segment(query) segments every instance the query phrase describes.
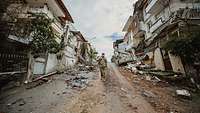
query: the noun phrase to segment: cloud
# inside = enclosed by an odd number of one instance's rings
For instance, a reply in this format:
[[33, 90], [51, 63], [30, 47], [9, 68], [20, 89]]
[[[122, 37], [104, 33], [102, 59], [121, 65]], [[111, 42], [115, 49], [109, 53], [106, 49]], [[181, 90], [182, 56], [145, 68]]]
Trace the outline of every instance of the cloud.
[[[82, 32], [83, 35], [96, 47], [99, 52], [105, 52], [109, 58], [111, 57], [113, 49], [112, 48], [112, 42], [117, 39], [121, 37], [123, 35], [122, 30], [123, 27], [128, 18], [132, 13], [133, 9], [132, 11], [133, 0], [65, 0], [65, 2], [75, 22], [75, 27]], [[112, 38], [107, 38], [110, 36]], [[96, 38], [94, 40], [94, 37], [98, 37]]]

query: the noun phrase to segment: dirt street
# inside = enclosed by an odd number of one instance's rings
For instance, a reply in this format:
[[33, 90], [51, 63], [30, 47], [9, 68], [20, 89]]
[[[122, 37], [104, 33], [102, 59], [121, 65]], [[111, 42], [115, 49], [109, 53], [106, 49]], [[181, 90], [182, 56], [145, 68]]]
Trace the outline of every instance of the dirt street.
[[65, 109], [66, 113], [155, 113], [154, 109], [150, 106], [150, 104], [140, 95], [135, 94], [135, 90], [119, 72], [117, 68], [114, 64], [110, 64], [107, 76], [107, 81], [103, 83], [100, 79], [99, 79], [93, 83], [93, 87], [88, 88], [86, 91], [84, 91], [76, 101], [73, 101], [70, 106], [64, 106], [66, 110]]
[[53, 81], [50, 83], [46, 83], [31, 89], [18, 88], [8, 92], [4, 92], [1, 96], [0, 101], [0, 112], [5, 113], [156, 113], [151, 105], [146, 101], [144, 97], [136, 93], [134, 87], [132, 87], [130, 83], [120, 74], [117, 67], [113, 64], [109, 64], [109, 67], [107, 75], [107, 80], [104, 82], [100, 81], [99, 72], [86, 73], [93, 77], [89, 82], [89, 84], [87, 88], [83, 90], [78, 90], [74, 88], [67, 88], [64, 80], [60, 78], [60, 75], [55, 76]]

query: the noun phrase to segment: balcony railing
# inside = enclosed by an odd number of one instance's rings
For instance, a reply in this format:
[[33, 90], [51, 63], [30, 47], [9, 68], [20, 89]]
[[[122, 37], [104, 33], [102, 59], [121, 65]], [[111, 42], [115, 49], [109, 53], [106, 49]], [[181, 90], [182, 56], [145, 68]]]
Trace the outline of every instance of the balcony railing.
[[47, 17], [53, 19], [54, 17], [52, 13], [51, 14], [51, 10], [50, 12], [49, 10], [45, 8], [45, 6], [41, 8], [34, 7], [30, 7], [29, 10], [29, 12], [34, 13], [43, 13], [47, 15]]
[[52, 26], [59, 34], [63, 34], [64, 30], [63, 26], [61, 24], [58, 20], [55, 19], [53, 23], [52, 22]]
[[169, 4], [169, 1], [167, 0], [151, 0], [149, 4], [147, 5], [146, 10], [145, 8], [146, 13], [150, 13], [153, 14], [157, 12], [159, 12]]
[[159, 0], [151, 0], [147, 7], [146, 8], [146, 12], [148, 13], [154, 6]]
[[150, 31], [152, 34], [157, 28], [158, 30], [158, 26], [159, 28], [163, 23], [162, 18], [159, 19], [151, 26]]
[[176, 18], [189, 19], [200, 19], [200, 9], [195, 8], [191, 9], [185, 9], [187, 8], [183, 9], [180, 9], [174, 12], [173, 19], [174, 20], [178, 19]]
[[189, 13], [188, 18], [193, 19], [200, 19], [200, 9], [190, 9]]
[[33, 13], [42, 13], [46, 14], [47, 18], [54, 19], [54, 23], [53, 21], [52, 26], [58, 33], [62, 34], [63, 32], [63, 25], [62, 27], [61, 23], [58, 18], [54, 16], [52, 12], [49, 10], [48, 10], [46, 6], [45, 6], [41, 8], [33, 7], [29, 8], [29, 11]]

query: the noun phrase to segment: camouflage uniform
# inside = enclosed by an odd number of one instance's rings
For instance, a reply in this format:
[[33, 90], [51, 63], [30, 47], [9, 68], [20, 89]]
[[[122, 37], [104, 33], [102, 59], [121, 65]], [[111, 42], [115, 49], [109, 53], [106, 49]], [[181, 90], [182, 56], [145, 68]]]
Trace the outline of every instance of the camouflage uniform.
[[101, 79], [104, 79], [105, 80], [106, 71], [107, 67], [107, 61], [105, 57], [101, 57], [98, 61], [99, 66], [101, 75]]

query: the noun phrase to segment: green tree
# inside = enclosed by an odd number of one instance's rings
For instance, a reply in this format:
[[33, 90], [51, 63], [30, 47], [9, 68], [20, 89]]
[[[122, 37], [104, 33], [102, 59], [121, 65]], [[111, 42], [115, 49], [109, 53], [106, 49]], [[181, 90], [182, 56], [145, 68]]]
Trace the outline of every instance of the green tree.
[[184, 35], [185, 36], [181, 38], [179, 37], [171, 37], [171, 40], [167, 42], [164, 46], [164, 50], [165, 49], [171, 52], [172, 54], [180, 56], [182, 59], [183, 60], [188, 63], [192, 65], [193, 65], [200, 62], [200, 33], [198, 32], [194, 32], [196, 33], [188, 33]]
[[37, 53], [45, 52], [47, 51], [51, 53], [57, 53], [61, 48], [61, 46], [57, 43], [55, 39], [59, 37], [53, 32], [51, 25], [53, 22], [53, 20], [48, 18], [47, 17], [45, 14], [39, 13], [41, 14], [33, 14], [33, 18], [30, 25], [31, 29], [30, 31], [32, 40], [31, 43], [32, 50], [35, 50], [32, 52]]
[[[19, 38], [25, 38], [29, 40], [30, 42], [31, 50], [33, 54], [38, 53], [48, 52], [52, 53], [56, 53], [62, 48], [62, 44], [58, 44], [55, 39], [59, 37], [54, 33], [54, 32], [51, 25], [54, 21], [54, 19], [50, 19], [45, 13], [31, 13], [26, 10], [27, 5], [26, 3], [12, 4], [14, 2], [10, 2], [6, 1], [4, 2], [0, 2], [0, 3], [4, 3], [6, 5], [6, 9], [2, 10], [0, 13], [5, 13], [3, 17], [1, 17], [1, 19], [0, 26], [2, 22], [3, 23], [5, 24], [1, 30], [0, 30], [3, 35], [0, 36], [4, 36], [2, 37], [7, 38], [9, 33], [10, 34], [16, 36]], [[2, 30], [3, 28], [3, 32]]]

